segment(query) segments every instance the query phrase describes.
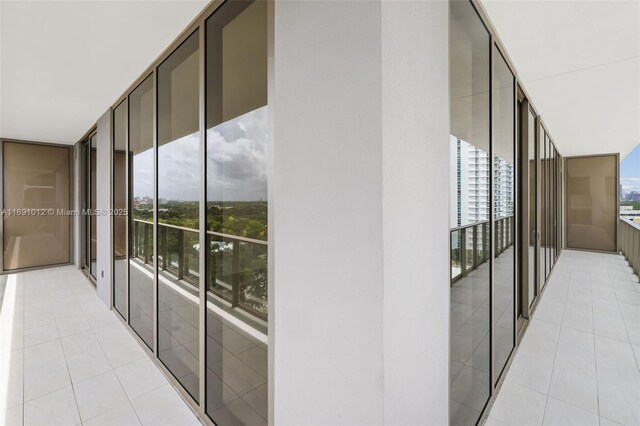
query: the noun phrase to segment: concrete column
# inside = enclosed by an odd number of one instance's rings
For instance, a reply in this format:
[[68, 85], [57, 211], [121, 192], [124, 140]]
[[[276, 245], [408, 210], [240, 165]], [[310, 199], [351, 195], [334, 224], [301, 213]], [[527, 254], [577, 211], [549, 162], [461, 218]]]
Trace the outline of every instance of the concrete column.
[[269, 183], [272, 188], [273, 228], [270, 232], [275, 267], [271, 319], [272, 325], [274, 425], [330, 424], [353, 425], [379, 424], [383, 423], [382, 236], [382, 190], [380, 1], [276, 1], [274, 21], [274, 52], [273, 121], [271, 152], [273, 160]]
[[270, 313], [271, 384], [273, 424], [446, 424], [448, 420], [449, 278], [448, 238], [449, 192], [448, 4], [444, 1], [420, 2], [342, 1], [330, 2], [276, 1], [274, 12], [273, 79], [270, 86], [271, 132], [270, 200], [272, 217], [270, 238], [273, 273]]
[[449, 180], [450, 176], [448, 59], [448, 1], [382, 1], [382, 128], [383, 163], [384, 325], [384, 424], [402, 425], [427, 424], [448, 425], [449, 293]]

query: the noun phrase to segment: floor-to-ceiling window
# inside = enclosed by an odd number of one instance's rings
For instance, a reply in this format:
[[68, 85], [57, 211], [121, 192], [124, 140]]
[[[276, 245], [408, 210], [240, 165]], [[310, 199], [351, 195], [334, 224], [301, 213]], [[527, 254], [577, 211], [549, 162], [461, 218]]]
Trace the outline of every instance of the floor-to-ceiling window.
[[128, 221], [129, 317], [130, 325], [150, 349], [154, 347], [154, 315], [153, 302], [154, 298], [153, 243], [153, 229], [155, 189], [153, 130], [153, 112], [154, 104], [153, 77], [149, 76], [129, 95], [128, 120], [128, 145], [129, 195], [128, 206], [129, 210]]
[[95, 281], [96, 277], [96, 265], [97, 249], [96, 206], [97, 184], [96, 176], [97, 164], [97, 135], [94, 131], [81, 145], [83, 153], [83, 160], [82, 164], [84, 176], [83, 197], [82, 204], [83, 210], [82, 214], [83, 218], [83, 268]]
[[493, 240], [490, 223], [490, 146], [491, 38], [472, 4], [466, 1], [451, 1], [450, 6], [450, 85], [451, 135], [450, 139], [451, 167], [450, 186], [451, 190], [450, 221], [452, 272], [450, 319], [450, 422], [456, 425], [472, 425], [477, 422], [491, 394], [490, 277], [489, 251]]
[[514, 314], [515, 292], [515, 246], [514, 242], [515, 220], [515, 110], [515, 79], [510, 69], [498, 49], [494, 45], [493, 58], [493, 74], [492, 101], [494, 130], [492, 147], [493, 159], [493, 227], [495, 231], [495, 258], [493, 272], [493, 316], [494, 348], [494, 383], [503, 370], [515, 344], [515, 319]]
[[61, 212], [70, 210], [70, 147], [2, 141], [3, 167], [3, 244], [4, 253], [3, 266], [4, 271], [25, 268], [46, 266], [70, 262], [70, 224], [69, 215]]
[[[238, 0], [210, 6], [209, 16], [193, 25], [174, 48], [156, 62], [145, 79], [114, 108], [113, 170], [114, 176], [114, 210], [124, 200], [129, 214], [124, 226], [114, 217], [114, 306], [189, 396], [191, 403], [218, 424], [267, 425], [268, 282], [267, 145], [268, 138], [267, 91], [267, 2]], [[120, 268], [120, 236], [124, 236], [129, 268]]]
[[114, 283], [113, 300], [114, 306], [123, 317], [127, 317], [126, 285], [127, 281], [127, 202], [126, 163], [127, 153], [126, 148], [127, 126], [127, 103], [125, 99], [114, 111], [113, 116], [113, 190], [112, 194], [113, 198], [113, 259]]
[[539, 162], [540, 178], [537, 184], [540, 186], [539, 195], [540, 231], [539, 260], [539, 275], [540, 287], [542, 288], [546, 282], [547, 260], [546, 251], [547, 239], [546, 235], [547, 229], [547, 191], [546, 187], [547, 177], [546, 169], [547, 171], [546, 148], [548, 143], [548, 139], [545, 128], [542, 128], [542, 133], [539, 146]]
[[157, 144], [157, 270], [158, 302], [158, 357], [195, 400], [199, 399], [199, 239], [200, 160], [199, 121], [199, 35], [197, 30], [158, 67], [157, 76], [158, 139]]
[[206, 22], [206, 171], [207, 327], [206, 344], [207, 358], [206, 367], [207, 389], [206, 413], [218, 424], [236, 424], [255, 425], [266, 424], [268, 418], [267, 401], [267, 294], [267, 134], [267, 3], [260, 1], [225, 2]]
[[527, 142], [528, 174], [528, 193], [524, 196], [528, 197], [529, 214], [527, 219], [528, 223], [528, 302], [530, 309], [538, 297], [538, 293], [536, 261], [537, 229], [537, 199], [536, 195], [537, 185], [536, 148], [538, 131], [535, 113], [529, 108], [527, 114], [528, 124], [527, 128], [528, 132]]

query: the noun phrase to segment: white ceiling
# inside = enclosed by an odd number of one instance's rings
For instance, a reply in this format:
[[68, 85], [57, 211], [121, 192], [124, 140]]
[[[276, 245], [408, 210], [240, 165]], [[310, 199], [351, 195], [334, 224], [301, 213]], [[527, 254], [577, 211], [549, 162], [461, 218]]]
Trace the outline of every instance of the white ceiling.
[[207, 4], [207, 0], [183, 0], [161, 1], [144, 0], [128, 1], [107, 1], [85, 0], [57, 1], [0, 0], [0, 137], [26, 140], [74, 144], [163, 51]]
[[[0, 137], [62, 143], [75, 143], [205, 6], [207, 0], [139, 1], [56, 1], [0, 0]], [[640, 0], [623, 1], [609, 0], [600, 1], [484, 0], [483, 4], [517, 69], [522, 82], [546, 124], [561, 153], [566, 156], [619, 151], [624, 156], [640, 142]]]
[[483, 0], [482, 3], [517, 70], [522, 82], [548, 129], [561, 154], [568, 156], [600, 153], [619, 152], [623, 159], [640, 141], [640, 0], [626, 1], [605, 0], [601, 1]]

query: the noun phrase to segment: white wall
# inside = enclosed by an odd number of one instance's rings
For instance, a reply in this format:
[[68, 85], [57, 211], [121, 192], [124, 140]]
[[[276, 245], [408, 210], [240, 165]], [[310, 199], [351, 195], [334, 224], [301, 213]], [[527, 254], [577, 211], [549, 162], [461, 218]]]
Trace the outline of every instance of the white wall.
[[[97, 123], [97, 161], [96, 178], [97, 182], [96, 207], [97, 211], [109, 211], [111, 204], [111, 134], [112, 130], [111, 119], [111, 110], [107, 110], [100, 118]], [[112, 261], [111, 238], [111, 216], [102, 214], [96, 217], [97, 237], [97, 293], [106, 306], [111, 307], [111, 271]]]
[[392, 2], [382, 1], [382, 118], [383, 174], [384, 314], [384, 423], [394, 425], [427, 424], [448, 425], [449, 287], [449, 196], [450, 160], [448, 62], [448, 1], [410, 1]]
[[329, 424], [381, 424], [383, 420], [382, 285], [382, 192], [380, 3], [376, 1], [307, 2], [303, 1], [284, 1], [275, 3], [274, 89], [272, 151], [274, 164], [269, 183], [273, 188], [274, 229], [270, 231], [275, 259], [273, 309], [269, 316], [273, 323], [274, 377], [274, 423], [280, 425]]
[[448, 355], [449, 269], [448, 252], [449, 190], [448, 2], [401, 2], [389, 4], [376, 1], [311, 2], [275, 2], [273, 72], [270, 100], [272, 116], [270, 188], [273, 225], [269, 235], [274, 268], [270, 316], [274, 424], [446, 424], [448, 420]]

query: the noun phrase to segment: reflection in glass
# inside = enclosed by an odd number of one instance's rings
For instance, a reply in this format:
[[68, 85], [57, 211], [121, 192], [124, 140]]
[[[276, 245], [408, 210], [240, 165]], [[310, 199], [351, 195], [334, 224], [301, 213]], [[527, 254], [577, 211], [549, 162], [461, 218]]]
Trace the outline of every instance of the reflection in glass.
[[89, 180], [88, 191], [89, 207], [92, 213], [89, 216], [89, 258], [90, 274], [96, 279], [96, 269], [97, 265], [96, 261], [97, 255], [97, 217], [95, 213], [97, 206], [96, 202], [97, 190], [97, 177], [96, 173], [97, 167], [97, 136], [95, 133], [90, 139], [88, 147]]
[[551, 150], [550, 157], [550, 163], [551, 167], [550, 174], [550, 189], [549, 193], [550, 199], [550, 218], [549, 222], [550, 230], [550, 250], [549, 255], [550, 269], [554, 267], [555, 261], [555, 225], [556, 203], [556, 167], [555, 148], [551, 142], [550, 149]]
[[499, 242], [495, 251], [493, 312], [494, 332], [494, 380], [496, 381], [501, 373], [515, 344], [514, 319], [515, 279], [515, 248], [513, 236], [514, 223], [515, 175], [515, 145], [514, 141], [515, 111], [515, 88], [513, 75], [497, 48], [494, 46], [494, 71], [493, 98], [494, 128], [493, 151], [494, 173], [493, 179], [494, 199], [494, 226], [499, 232]]
[[126, 226], [127, 216], [122, 213], [127, 208], [126, 196], [126, 134], [127, 130], [126, 115], [126, 101], [123, 101], [114, 111], [113, 118], [114, 122], [113, 171], [113, 205], [114, 209], [113, 222], [114, 293], [114, 307], [123, 317], [127, 319], [126, 304], [127, 261], [126, 254]]
[[207, 174], [206, 178], [207, 244], [207, 358], [206, 367], [207, 389], [206, 412], [215, 422], [240, 424], [253, 425], [267, 424], [267, 321], [268, 317], [267, 244], [267, 31], [266, 1], [236, 1], [224, 3], [206, 22], [207, 93], [206, 146]]
[[[69, 209], [69, 148], [53, 146], [22, 143], [3, 142], [3, 193], [5, 209]], [[66, 263], [70, 261], [69, 235], [70, 231], [69, 215], [5, 215], [3, 236], [4, 242], [4, 269], [9, 270]]]
[[540, 170], [540, 179], [539, 183], [540, 187], [540, 221], [541, 227], [540, 232], [539, 273], [541, 289], [546, 285], [547, 258], [546, 254], [547, 236], [547, 179], [547, 160], [546, 156], [548, 140], [548, 137], [545, 129], [543, 132], [543, 137], [540, 142], [539, 152]]
[[158, 137], [157, 170], [158, 194], [157, 206], [158, 228], [158, 350], [159, 358], [195, 400], [199, 400], [199, 290], [199, 236], [200, 157], [199, 138], [199, 87], [198, 32], [196, 31], [158, 67]]
[[528, 294], [529, 307], [533, 306], [534, 301], [537, 296], [536, 277], [536, 265], [535, 261], [537, 233], [536, 232], [536, 174], [536, 134], [537, 136], [535, 116], [530, 109], [528, 112], [528, 170], [529, 174], [528, 179], [528, 188], [529, 216], [528, 218], [529, 222], [529, 253], [528, 257], [529, 261], [528, 281], [529, 285]]
[[153, 78], [148, 76], [129, 96], [129, 171], [131, 184], [129, 226], [129, 305], [130, 325], [147, 345], [152, 349], [154, 344], [153, 329], [153, 206], [155, 189], [154, 180], [153, 117]]
[[[490, 209], [490, 147], [489, 143], [490, 115], [490, 36], [470, 2], [453, 0], [450, 4], [450, 85], [451, 129], [450, 146], [451, 228], [460, 228], [452, 233], [452, 258], [459, 257], [461, 274], [451, 285], [450, 328], [450, 423], [457, 425], [475, 425], [489, 397], [491, 391], [490, 368], [490, 315], [489, 308], [490, 286], [490, 263], [487, 255], [492, 240], [488, 225]], [[454, 250], [464, 248], [460, 255]]]

